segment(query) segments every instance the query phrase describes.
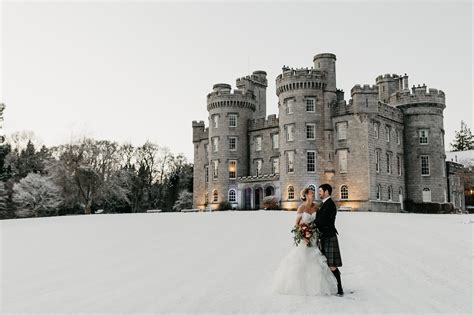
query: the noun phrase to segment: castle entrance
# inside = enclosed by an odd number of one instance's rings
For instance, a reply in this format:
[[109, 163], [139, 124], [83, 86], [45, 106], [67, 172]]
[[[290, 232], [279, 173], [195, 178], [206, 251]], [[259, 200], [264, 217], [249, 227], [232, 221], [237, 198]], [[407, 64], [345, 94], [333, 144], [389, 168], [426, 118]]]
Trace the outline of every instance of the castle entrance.
[[251, 204], [252, 193], [252, 189], [250, 188], [245, 188], [244, 191], [244, 209], [252, 209]]

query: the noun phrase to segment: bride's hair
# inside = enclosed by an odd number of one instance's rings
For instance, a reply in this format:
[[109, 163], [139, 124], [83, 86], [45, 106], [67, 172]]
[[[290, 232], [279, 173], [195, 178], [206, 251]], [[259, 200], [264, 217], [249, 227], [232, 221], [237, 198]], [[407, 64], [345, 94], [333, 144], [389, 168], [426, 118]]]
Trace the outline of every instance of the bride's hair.
[[306, 201], [307, 198], [306, 197], [307, 194], [310, 190], [314, 192], [314, 190], [312, 188], [308, 187], [305, 188], [301, 191], [300, 198], [302, 201]]

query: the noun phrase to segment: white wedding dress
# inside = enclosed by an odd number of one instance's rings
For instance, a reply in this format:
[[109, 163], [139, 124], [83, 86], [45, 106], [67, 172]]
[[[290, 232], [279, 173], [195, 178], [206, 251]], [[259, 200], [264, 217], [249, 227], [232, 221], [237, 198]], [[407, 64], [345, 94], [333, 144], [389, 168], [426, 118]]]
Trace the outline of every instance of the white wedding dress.
[[[291, 249], [289, 253], [282, 260], [274, 276], [273, 283], [273, 291], [281, 294], [296, 295], [333, 295], [337, 293], [337, 281], [327, 264], [327, 260], [316, 245], [316, 235], [311, 240], [312, 247], [308, 247], [304, 241], [301, 241], [299, 245]], [[304, 212], [301, 214], [297, 214], [302, 216], [301, 223], [310, 223], [315, 219], [316, 213], [311, 214]]]

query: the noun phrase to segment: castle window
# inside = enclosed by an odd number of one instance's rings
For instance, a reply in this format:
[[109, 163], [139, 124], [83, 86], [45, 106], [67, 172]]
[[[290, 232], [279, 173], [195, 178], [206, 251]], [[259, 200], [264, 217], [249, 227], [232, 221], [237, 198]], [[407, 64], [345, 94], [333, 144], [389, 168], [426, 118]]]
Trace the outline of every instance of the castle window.
[[339, 167], [340, 173], [347, 173], [347, 150], [339, 150], [337, 153], [339, 157]]
[[277, 132], [276, 134], [272, 134], [272, 145], [273, 149], [278, 149], [279, 147], [279, 135]]
[[338, 136], [338, 140], [343, 140], [347, 139], [347, 122], [340, 122], [336, 124], [336, 127]]
[[390, 138], [391, 128], [389, 126], [385, 126], [386, 140], [386, 142], [390, 142]]
[[443, 131], [440, 131], [440, 142], [443, 149], [444, 147], [444, 135]]
[[429, 176], [430, 174], [429, 160], [429, 156], [421, 156], [421, 174], [424, 176]]
[[388, 195], [388, 200], [391, 201], [392, 201], [392, 188], [393, 187], [389, 186], [387, 191]]
[[376, 198], [377, 200], [381, 200], [381, 186], [382, 185], [378, 184], [376, 190]]
[[374, 136], [377, 140], [379, 137], [379, 123], [375, 122], [374, 123]]
[[295, 196], [294, 192], [294, 188], [293, 186], [289, 186], [288, 189], [288, 200], [294, 200]]
[[229, 117], [229, 127], [236, 127], [237, 125], [237, 115], [235, 114], [230, 114]]
[[401, 143], [400, 135], [400, 131], [398, 130], [396, 130], [397, 144], [400, 145]]
[[228, 195], [228, 201], [231, 202], [236, 202], [236, 191], [234, 189], [230, 189]]
[[255, 136], [255, 150], [257, 151], [261, 151], [262, 147], [262, 138], [261, 136], [257, 136], [256, 138]]
[[402, 172], [402, 166], [401, 157], [399, 156], [397, 156], [397, 170], [398, 176], [401, 176]]
[[403, 190], [401, 186], [399, 189], [399, 202], [402, 203], [403, 201]]
[[307, 151], [307, 172], [315, 172], [315, 156], [316, 152], [314, 151]]
[[420, 130], [419, 131], [419, 143], [423, 145], [429, 144], [428, 143], [428, 136], [429, 130], [427, 129], [422, 129]]
[[218, 202], [218, 194], [217, 190], [214, 190], [213, 193], [213, 202]]
[[256, 161], [256, 176], [258, 176], [262, 175], [262, 161], [263, 160], [259, 159], [257, 160]]
[[347, 200], [348, 198], [348, 187], [346, 185], [342, 185], [344, 186], [341, 186], [340, 194], [341, 198], [341, 200]]
[[287, 141], [293, 141], [294, 139], [294, 125], [290, 124], [292, 125], [287, 125]]
[[289, 173], [293, 173], [294, 171], [294, 151], [288, 151], [287, 154], [287, 172]]
[[218, 161], [216, 160], [211, 161], [213, 162], [213, 179], [217, 179], [218, 177]]
[[205, 204], [208, 204], [209, 200], [208, 198], [208, 194], [206, 191], [205, 196]]
[[205, 183], [208, 183], [209, 181], [209, 166], [206, 165], [205, 168]]
[[424, 188], [422, 192], [422, 198], [423, 202], [431, 202], [431, 190], [428, 188]]
[[207, 156], [209, 152], [209, 146], [210, 145], [206, 144], [204, 145], [204, 149], [206, 157], [207, 157]]
[[212, 141], [213, 152], [218, 152], [218, 137], [214, 137], [213, 136]]
[[229, 179], [236, 179], [237, 169], [237, 161], [235, 160], [230, 160], [229, 163]]
[[237, 149], [237, 137], [233, 136], [229, 137], [229, 150], [232, 151], [236, 151]]
[[279, 158], [273, 158], [272, 163], [272, 173], [275, 174], [279, 174]]
[[309, 112], [315, 112], [315, 99], [313, 98], [307, 98], [306, 101], [306, 111]]
[[376, 150], [376, 161], [375, 159], [376, 172], [379, 173], [380, 171], [380, 151]]
[[386, 153], [387, 170], [387, 174], [391, 174], [391, 155], [390, 153]]
[[212, 115], [213, 125], [214, 128], [218, 128], [218, 123], [219, 117], [216, 113], [215, 115]]
[[289, 99], [285, 101], [286, 105], [286, 114], [293, 114], [293, 109], [294, 101], [293, 99]]
[[307, 125], [306, 123], [306, 135], [308, 140], [314, 140], [315, 138], [315, 134], [316, 124], [312, 123], [308, 123]]

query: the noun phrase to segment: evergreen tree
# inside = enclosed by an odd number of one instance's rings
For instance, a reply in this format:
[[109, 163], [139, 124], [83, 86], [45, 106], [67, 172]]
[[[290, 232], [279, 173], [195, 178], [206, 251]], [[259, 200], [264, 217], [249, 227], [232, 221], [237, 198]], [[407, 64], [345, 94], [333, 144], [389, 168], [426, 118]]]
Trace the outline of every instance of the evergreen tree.
[[452, 151], [463, 151], [470, 150], [474, 149], [474, 140], [470, 130], [471, 129], [467, 127], [467, 124], [463, 121], [461, 121], [461, 130], [459, 131], [455, 131], [455, 138], [453, 142], [452, 144], [451, 142]]

